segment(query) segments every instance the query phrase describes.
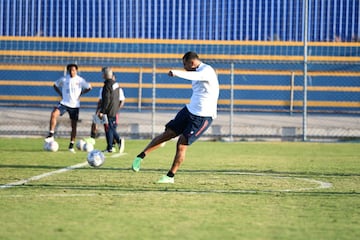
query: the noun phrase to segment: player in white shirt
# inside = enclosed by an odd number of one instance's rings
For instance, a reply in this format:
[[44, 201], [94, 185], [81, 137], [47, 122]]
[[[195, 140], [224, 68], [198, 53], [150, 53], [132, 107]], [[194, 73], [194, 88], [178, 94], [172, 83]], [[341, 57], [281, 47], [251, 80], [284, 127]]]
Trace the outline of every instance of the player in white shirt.
[[49, 142], [54, 140], [54, 133], [57, 122], [57, 118], [67, 112], [71, 120], [71, 128], [72, 128], [69, 147], [69, 151], [75, 153], [74, 148], [74, 144], [76, 136], [77, 124], [79, 117], [80, 100], [80, 96], [90, 91], [92, 86], [83, 78], [77, 75], [78, 65], [74, 64], [67, 65], [67, 70], [68, 74], [66, 76], [62, 77], [55, 82], [53, 86], [55, 90], [62, 98], [60, 102], [53, 110], [51, 114], [49, 128], [49, 135], [44, 141]]
[[161, 146], [161, 144], [175, 137], [179, 136], [177, 143], [176, 153], [171, 167], [167, 174], [161, 177], [158, 183], [174, 183], [174, 177], [182, 162], [184, 161], [187, 147], [197, 140], [208, 128], [217, 115], [217, 103], [219, 95], [219, 85], [217, 75], [214, 69], [209, 65], [203, 63], [195, 52], [187, 52], [183, 57], [183, 64], [186, 71], [170, 70], [168, 74], [171, 77], [179, 77], [183, 79], [191, 81], [192, 85], [192, 95], [189, 103], [182, 109], [178, 112], [175, 118], [167, 123], [165, 127], [165, 131], [161, 134], [153, 139], [145, 148], [134, 160], [132, 166], [133, 171], [139, 172], [141, 163], [146, 155]]

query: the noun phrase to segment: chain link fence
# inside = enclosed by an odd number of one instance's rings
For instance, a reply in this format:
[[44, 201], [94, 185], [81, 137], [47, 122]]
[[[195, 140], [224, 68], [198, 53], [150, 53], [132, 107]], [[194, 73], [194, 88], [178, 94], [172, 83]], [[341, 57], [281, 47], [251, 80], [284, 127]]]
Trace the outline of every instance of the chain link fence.
[[[295, 68], [291, 70], [274, 69], [278, 64], [268, 64], [271, 70], [241, 69], [234, 64], [215, 63], [212, 63], [218, 72], [220, 84], [219, 115], [205, 135], [206, 139], [227, 141], [254, 140], [268, 140], [299, 141], [303, 140], [303, 127], [304, 121], [302, 100], [303, 96], [303, 78], [302, 73], [291, 64], [286, 64]], [[191, 94], [190, 83], [179, 80], [169, 79], [166, 75], [168, 69], [162, 63], [149, 67], [115, 67], [120, 84], [123, 88], [127, 99], [124, 107], [120, 112], [119, 132], [122, 136], [134, 139], [149, 138], [163, 131], [165, 125], [188, 100]], [[307, 139], [311, 141], [337, 141], [360, 140], [360, 119], [358, 109], [359, 104], [358, 77], [355, 71], [355, 77], [342, 70], [340, 77], [347, 77], [338, 82], [338, 75], [333, 72], [310, 72], [308, 93], [309, 103], [307, 118]], [[17, 71], [16, 78], [20, 79], [35, 76], [43, 81], [25, 81], [15, 80], [7, 82], [6, 91], [9, 96], [11, 92], [15, 97], [20, 95], [18, 84], [25, 83], [26, 87], [21, 89], [21, 94], [24, 98], [1, 102], [0, 123], [0, 136], [27, 136], [42, 137], [47, 134], [49, 123], [50, 113], [59, 99], [52, 88], [53, 80], [63, 73], [60, 66], [43, 66], [42, 70], [22, 71]], [[102, 82], [100, 75], [100, 67], [80, 67], [80, 74], [86, 78], [94, 87], [91, 92], [83, 97], [78, 133], [79, 138], [89, 136], [92, 117], [94, 113], [99, 92]], [[69, 137], [70, 125], [67, 115], [59, 118], [59, 123], [56, 130], [57, 137]], [[11, 79], [15, 71], [3, 70], [2, 78]], [[39, 95], [47, 99], [38, 101]], [[179, 61], [171, 64], [180, 66]], [[324, 98], [328, 101], [318, 101]], [[334, 106], [338, 102], [340, 106]]]
[[[102, 81], [100, 71], [103, 66], [112, 66], [126, 97], [125, 107], [120, 113], [120, 133], [127, 138], [149, 138], [162, 131], [164, 125], [188, 102], [191, 95], [191, 86], [189, 82], [166, 76], [170, 68], [182, 68], [181, 56], [189, 50], [197, 52], [202, 60], [216, 68], [220, 82], [219, 115], [206, 134], [207, 138], [226, 141], [271, 139], [291, 141], [312, 140], [317, 141], [360, 140], [360, 50], [359, 0], [339, 1], [335, 0], [293, 1], [278, 0], [215, 1], [203, 2], [189, 0], [186, 5], [178, 1], [99, 1], [95, 0], [83, 1], [60, 0], [48, 1], [29, 0], [25, 1], [0, 1], [0, 11], [3, 21], [0, 27], [0, 136], [45, 136], [48, 130], [50, 112], [60, 99], [52, 88], [54, 81], [65, 74], [64, 65], [76, 62], [79, 66], [79, 74], [92, 84], [93, 90], [82, 97], [82, 105], [78, 132], [80, 137], [89, 135], [92, 116], [95, 110]], [[69, 136], [70, 128], [67, 117], [62, 117], [56, 130], [59, 137]]]

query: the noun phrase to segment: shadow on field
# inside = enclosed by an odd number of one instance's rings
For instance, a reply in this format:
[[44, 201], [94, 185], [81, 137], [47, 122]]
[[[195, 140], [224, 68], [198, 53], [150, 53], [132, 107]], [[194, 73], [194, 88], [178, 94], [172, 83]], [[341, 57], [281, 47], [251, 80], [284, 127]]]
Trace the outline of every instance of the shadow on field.
[[[305, 172], [295, 171], [291, 172], [287, 171], [262, 170], [235, 169], [222, 169], [218, 170], [210, 169], [212, 170], [202, 169], [179, 169], [178, 174], [184, 173], [191, 174], [212, 174], [217, 173], [217, 174], [240, 175], [284, 175], [288, 176], [290, 175], [294, 177], [299, 176], [334, 176], [332, 177], [346, 176], [351, 177], [356, 176], [360, 176], [360, 173], [345, 173], [313, 172]], [[56, 170], [60, 168], [66, 168], [69, 166], [59, 166], [37, 165], [12, 165], [0, 164], [0, 168], [29, 169], [49, 169]], [[77, 168], [76, 171], [88, 170], [105, 171], [132, 171], [131, 168], [123, 168], [103, 167], [98, 168]], [[142, 168], [139, 173], [144, 172], [157, 172], [166, 173], [169, 169]]]
[[[297, 194], [318, 196], [327, 195], [354, 195], [358, 196], [360, 193], [354, 190], [340, 191], [330, 191], [331, 187], [331, 183], [322, 182], [314, 179], [321, 176], [322, 177], [330, 176], [334, 177], [355, 176], [360, 176], [360, 173], [351, 174], [337, 173], [333, 173], [274, 171], [271, 170], [261, 171], [242, 169], [219, 169], [215, 170], [199, 169], [182, 169], [178, 174], [202, 176], [205, 179], [214, 175], [219, 176], [263, 176], [281, 178], [295, 178], [311, 179], [307, 182], [318, 184], [321, 187], [296, 187], [289, 189], [268, 189], [259, 187], [259, 185], [251, 185], [235, 186], [230, 184], [224, 185], [213, 184], [209, 186], [204, 182], [200, 184], [196, 182], [179, 182], [173, 185], [166, 185], [156, 184], [148, 180], [142, 180], [141, 174], [151, 173], [162, 174], [166, 173], [168, 169], [156, 168], [147, 168], [143, 169], [138, 173], [133, 173], [130, 168], [116, 168], [108, 167], [92, 168], [88, 166], [70, 170], [81, 174], [77, 176], [86, 176], [90, 173], [94, 176], [102, 172], [99, 176], [105, 176], [102, 181], [93, 181], [89, 184], [79, 181], [73, 182], [73, 179], [58, 180], [54, 183], [31, 183], [27, 181], [22, 185], [16, 186], [22, 188], [28, 188], [47, 189], [58, 192], [62, 195], [67, 196], [73, 196], [77, 195], [84, 196], [108, 195], [113, 196], [120, 195], [144, 193], [172, 193], [195, 194], [293, 194]], [[23, 165], [0, 165], [0, 168], [45, 169], [50, 169], [61, 170], [60, 166], [51, 166], [43, 165], [39, 166]], [[120, 182], [112, 180], [108, 182], [105, 180], [107, 175], [112, 176], [118, 173], [127, 174], [130, 181]], [[327, 190], [327, 184], [330, 186], [330, 190]], [[48, 195], [56, 195], [56, 193], [49, 193]], [[134, 181], [130, 178], [134, 175]]]
[[[212, 174], [217, 173], [217, 174], [240, 175], [282, 175], [286, 176], [290, 175], [295, 177], [296, 176], [351, 176], [349, 177], [356, 176], [360, 176], [360, 173], [337, 173], [315, 172], [300, 172], [292, 171], [294, 172], [284, 171], [261, 170], [235, 169], [224, 169], [218, 170], [210, 169], [212, 170], [200, 169], [180, 169], [177, 174], [185, 173], [190, 174]], [[132, 171], [131, 168], [118, 168], [102, 167], [95, 170], [114, 171], [128, 171], [128, 170]], [[167, 173], [168, 169], [142, 168], [139, 173], [144, 172], [156, 172]], [[88, 170], [87, 168], [82, 170]]]
[[[102, 186], [76, 185], [78, 186], [68, 185], [38, 184], [34, 185], [30, 184], [23, 185], [22, 188], [37, 188], [55, 190], [61, 190], [61, 195], [78, 196], [84, 195], [85, 196], [89, 196], [89, 194], [96, 196], [119, 196], [132, 194], [153, 193], [169, 193], [192, 194], [275, 194], [280, 196], [284, 194], [297, 194], [312, 196], [334, 196], [338, 195], [359, 196], [360, 192], [349, 191], [347, 192], [335, 192], [320, 190], [322, 191], [301, 191], [263, 190], [239, 189], [193, 189], [180, 188], [176, 185], [160, 185], [155, 183], [147, 187], [131, 186], [114, 186], [110, 185]], [[54, 193], [51, 195], [59, 195]], [[71, 191], [77, 191], [75, 193]]]

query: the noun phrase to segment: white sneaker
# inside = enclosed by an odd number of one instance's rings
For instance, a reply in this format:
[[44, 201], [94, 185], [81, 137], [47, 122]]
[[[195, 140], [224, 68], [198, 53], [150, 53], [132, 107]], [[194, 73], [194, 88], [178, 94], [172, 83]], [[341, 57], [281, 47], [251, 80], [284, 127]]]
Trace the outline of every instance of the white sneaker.
[[163, 183], [168, 184], [166, 183], [173, 184], [174, 182], [174, 177], [168, 177], [167, 175], [163, 175], [157, 182], [158, 183]]
[[69, 150], [70, 152], [75, 154], [76, 153], [74, 148], [69, 148]]
[[43, 140], [48, 143], [49, 143], [54, 141], [54, 137], [53, 136], [51, 137], [47, 137]]
[[125, 139], [123, 138], [120, 139], [119, 149], [119, 153], [124, 153], [125, 147]]
[[112, 152], [115, 153], [116, 153], [117, 150], [115, 146], [112, 147]]

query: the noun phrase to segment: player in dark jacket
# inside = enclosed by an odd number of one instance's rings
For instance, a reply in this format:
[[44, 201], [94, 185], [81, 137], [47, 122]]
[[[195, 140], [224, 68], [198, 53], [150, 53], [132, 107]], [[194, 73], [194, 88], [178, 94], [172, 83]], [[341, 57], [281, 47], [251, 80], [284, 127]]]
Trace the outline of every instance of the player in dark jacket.
[[105, 130], [107, 143], [107, 147], [106, 152], [112, 152], [112, 144], [114, 139], [118, 144], [120, 150], [121, 146], [121, 141], [119, 136], [117, 132], [117, 114], [119, 107], [120, 102], [119, 97], [119, 84], [114, 81], [112, 68], [108, 67], [104, 67], [102, 70], [104, 80], [104, 84], [102, 92], [102, 99], [100, 109], [98, 114], [99, 118], [107, 117], [108, 122], [105, 126]]

